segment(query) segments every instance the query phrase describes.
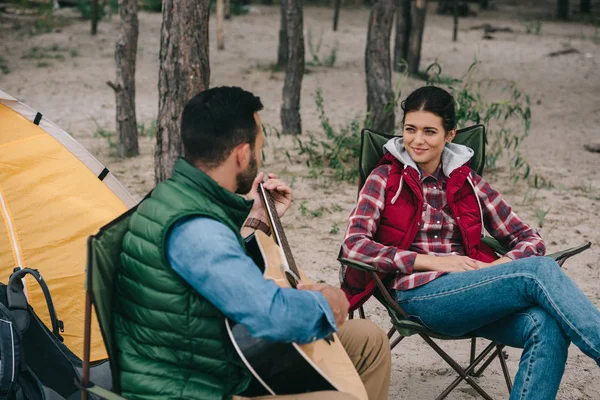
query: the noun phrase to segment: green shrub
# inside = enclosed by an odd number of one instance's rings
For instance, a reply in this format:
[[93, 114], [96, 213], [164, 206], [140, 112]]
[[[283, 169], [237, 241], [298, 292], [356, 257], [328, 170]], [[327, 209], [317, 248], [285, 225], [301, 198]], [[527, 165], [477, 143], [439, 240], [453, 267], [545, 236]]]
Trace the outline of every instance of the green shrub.
[[162, 10], [162, 0], [141, 0], [139, 4], [139, 8], [142, 10], [153, 12], [161, 12]]
[[[426, 80], [426, 84], [442, 86], [450, 92], [456, 100], [458, 129], [480, 123], [486, 126], [486, 169], [491, 172], [506, 167], [513, 182], [522, 180], [537, 188], [552, 185], [539, 174], [532, 174], [531, 167], [519, 149], [522, 142], [529, 135], [531, 128], [531, 112], [529, 96], [512, 81], [492, 79], [473, 80], [472, 76], [478, 64], [475, 60], [462, 77], [455, 78], [442, 75], [442, 66], [435, 61], [420, 75]], [[369, 118], [356, 117], [345, 124], [339, 130], [335, 130], [326, 113], [322, 91], [318, 88], [314, 97], [324, 135], [318, 137], [311, 135], [296, 138], [300, 157], [304, 156], [309, 169], [309, 176], [314, 178], [323, 177], [339, 181], [354, 181], [358, 175], [358, 164], [361, 128], [370, 126]], [[393, 99], [387, 107], [396, 109], [401, 93], [401, 88], [397, 87]]]
[[329, 67], [333, 67], [336, 61], [337, 57], [337, 51], [339, 46], [339, 42], [335, 42], [328, 55], [321, 56], [321, 49], [323, 42], [323, 31], [321, 31], [320, 35], [316, 43], [313, 43], [312, 30], [308, 28], [307, 39], [307, 43], [310, 56], [311, 60], [306, 62], [306, 65], [314, 67], [317, 66]]
[[337, 180], [353, 182], [358, 175], [358, 162], [360, 142], [360, 134], [364, 121], [364, 117], [357, 117], [336, 131], [330, 122], [325, 110], [324, 100], [322, 91], [319, 87], [315, 94], [315, 102], [324, 134], [324, 138], [317, 138], [313, 135], [308, 135], [308, 139], [301, 137], [296, 138], [300, 156], [305, 156], [307, 165], [310, 169], [309, 176], [315, 178], [324, 176]]
[[[98, 20], [100, 20], [109, 15], [109, 17], [118, 12], [118, 0], [99, 0], [98, 9]], [[78, 0], [76, 4], [76, 8], [80, 15], [82, 19], [87, 20], [92, 20], [92, 0]]]

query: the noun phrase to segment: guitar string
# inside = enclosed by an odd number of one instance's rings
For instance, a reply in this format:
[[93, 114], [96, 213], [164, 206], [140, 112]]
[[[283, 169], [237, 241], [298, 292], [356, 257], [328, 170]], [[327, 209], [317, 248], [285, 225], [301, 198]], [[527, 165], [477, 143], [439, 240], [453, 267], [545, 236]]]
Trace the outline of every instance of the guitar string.
[[263, 203], [267, 211], [267, 215], [270, 221], [273, 234], [276, 240], [281, 243], [277, 243], [282, 249], [291, 271], [299, 278], [300, 276], [294, 259], [282, 226], [281, 221], [276, 211], [276, 209], [272, 195], [260, 184]]

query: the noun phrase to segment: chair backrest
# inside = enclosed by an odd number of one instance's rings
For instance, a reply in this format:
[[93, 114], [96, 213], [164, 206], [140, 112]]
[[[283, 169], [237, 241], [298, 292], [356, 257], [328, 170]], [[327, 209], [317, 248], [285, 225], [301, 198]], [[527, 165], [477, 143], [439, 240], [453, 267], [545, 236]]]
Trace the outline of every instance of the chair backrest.
[[[361, 188], [369, 175], [375, 167], [384, 154], [383, 146], [387, 141], [396, 136], [375, 132], [368, 129], [363, 129], [361, 133], [361, 141], [359, 165], [359, 188]], [[470, 162], [470, 167], [481, 176], [485, 161], [485, 145], [486, 141], [485, 128], [482, 124], [469, 127], [458, 130], [453, 143], [465, 145], [471, 148], [475, 153]]]
[[113, 391], [120, 393], [119, 371], [115, 339], [113, 334], [112, 319], [112, 312], [114, 289], [117, 271], [120, 265], [120, 257], [122, 246], [122, 240], [127, 230], [130, 217], [137, 207], [134, 207], [119, 217], [100, 229], [98, 233], [88, 238], [88, 247], [86, 279], [86, 288], [93, 304], [108, 355], [112, 374], [113, 386]]

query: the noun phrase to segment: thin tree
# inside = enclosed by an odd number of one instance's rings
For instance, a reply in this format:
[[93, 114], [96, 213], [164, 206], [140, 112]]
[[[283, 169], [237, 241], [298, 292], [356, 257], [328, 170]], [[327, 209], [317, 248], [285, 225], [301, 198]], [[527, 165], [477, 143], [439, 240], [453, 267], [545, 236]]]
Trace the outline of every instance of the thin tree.
[[279, 38], [277, 60], [277, 67], [283, 68], [287, 65], [288, 57], [288, 37], [287, 14], [287, 9], [289, 0], [280, 0], [280, 23]]
[[458, 14], [458, 4], [459, 0], [453, 0], [453, 41], [456, 42], [457, 40], [458, 25], [459, 21]]
[[180, 136], [180, 118], [184, 107], [188, 100], [208, 87], [210, 75], [209, 60], [209, 35], [208, 28], [209, 22], [210, 0], [163, 0], [162, 9], [162, 16], [159, 79], [159, 99], [156, 138], [157, 142], [155, 154], [155, 179], [156, 183], [160, 182], [171, 176], [174, 164], [182, 152], [182, 148]]
[[224, 0], [216, 0], [216, 7], [217, 29], [217, 49], [222, 51], [225, 47], [224, 42], [223, 26], [224, 14]]
[[117, 149], [118, 157], [132, 157], [139, 154], [135, 101], [135, 78], [137, 46], [139, 26], [137, 12], [137, 0], [119, 0], [120, 29], [115, 49], [116, 73], [116, 82], [106, 82], [114, 90], [116, 99], [116, 125], [119, 139]]
[[341, 0], [335, 0], [334, 7], [334, 12], [333, 27], [333, 31], [337, 31], [339, 15], [340, 10], [341, 6]]
[[231, 0], [225, 0], [225, 9], [224, 13], [225, 15], [225, 19], [229, 20], [231, 17]]
[[283, 101], [281, 111], [282, 132], [285, 134], [299, 134], [302, 132], [300, 111], [300, 101], [302, 80], [304, 72], [305, 60], [303, 29], [303, 0], [287, 0], [286, 22], [288, 33], [288, 55], [283, 92]]
[[569, 8], [570, 8], [569, 4], [569, 0], [558, 0], [557, 5], [557, 18], [561, 20], [567, 21], [569, 18]]
[[390, 40], [394, 11], [394, 0], [373, 0], [369, 20], [367, 41], [365, 53], [365, 66], [367, 90], [367, 108], [372, 124], [372, 128], [376, 131], [389, 134], [393, 132], [395, 123], [394, 96], [391, 81]]
[[487, 10], [489, 7], [489, 0], [480, 0], [480, 8], [483, 10]]
[[411, 0], [396, 0], [396, 25], [394, 51], [394, 59], [393, 70], [397, 72], [404, 72], [406, 60], [408, 59], [408, 47], [411, 30]]
[[414, 74], [418, 72], [420, 61], [423, 35], [425, 26], [425, 22], [427, 11], [427, 0], [415, 0], [412, 2], [411, 15], [411, 34], [409, 40], [408, 65], [408, 70], [409, 74]]
[[580, 3], [580, 10], [582, 14], [590, 14], [591, 12], [591, 0], [581, 0]]
[[97, 33], [97, 27], [99, 16], [99, 0], [91, 0], [91, 35], [96, 35]]

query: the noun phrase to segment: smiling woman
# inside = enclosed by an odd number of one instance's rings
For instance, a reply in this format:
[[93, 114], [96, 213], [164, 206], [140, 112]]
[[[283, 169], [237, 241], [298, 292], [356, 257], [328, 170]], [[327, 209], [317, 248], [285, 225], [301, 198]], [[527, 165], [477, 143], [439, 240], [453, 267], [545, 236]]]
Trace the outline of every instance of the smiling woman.
[[[343, 257], [375, 267], [387, 276], [383, 278], [392, 296], [410, 316], [437, 333], [450, 336], [472, 335], [486, 338], [505, 345], [524, 349], [510, 399], [555, 399], [564, 370], [570, 341], [600, 365], [600, 313], [592, 303], [551, 258], [544, 257], [545, 245], [537, 231], [520, 219], [494, 189], [468, 166], [474, 152], [465, 146], [451, 143], [456, 133], [455, 100], [444, 90], [434, 87], [423, 87], [410, 94], [404, 102], [403, 136], [390, 139], [384, 146], [386, 153], [367, 179], [359, 195], [358, 203], [350, 218], [343, 245]], [[342, 285], [353, 309], [368, 297], [370, 287], [364, 273], [357, 270], [345, 270]], [[485, 230], [510, 249], [501, 259], [480, 240]]]
[[404, 146], [411, 157], [421, 169], [431, 175], [440, 163], [445, 144], [451, 142], [456, 133], [456, 116], [453, 97], [442, 89], [430, 85], [416, 90], [401, 104], [404, 112], [403, 127]]

